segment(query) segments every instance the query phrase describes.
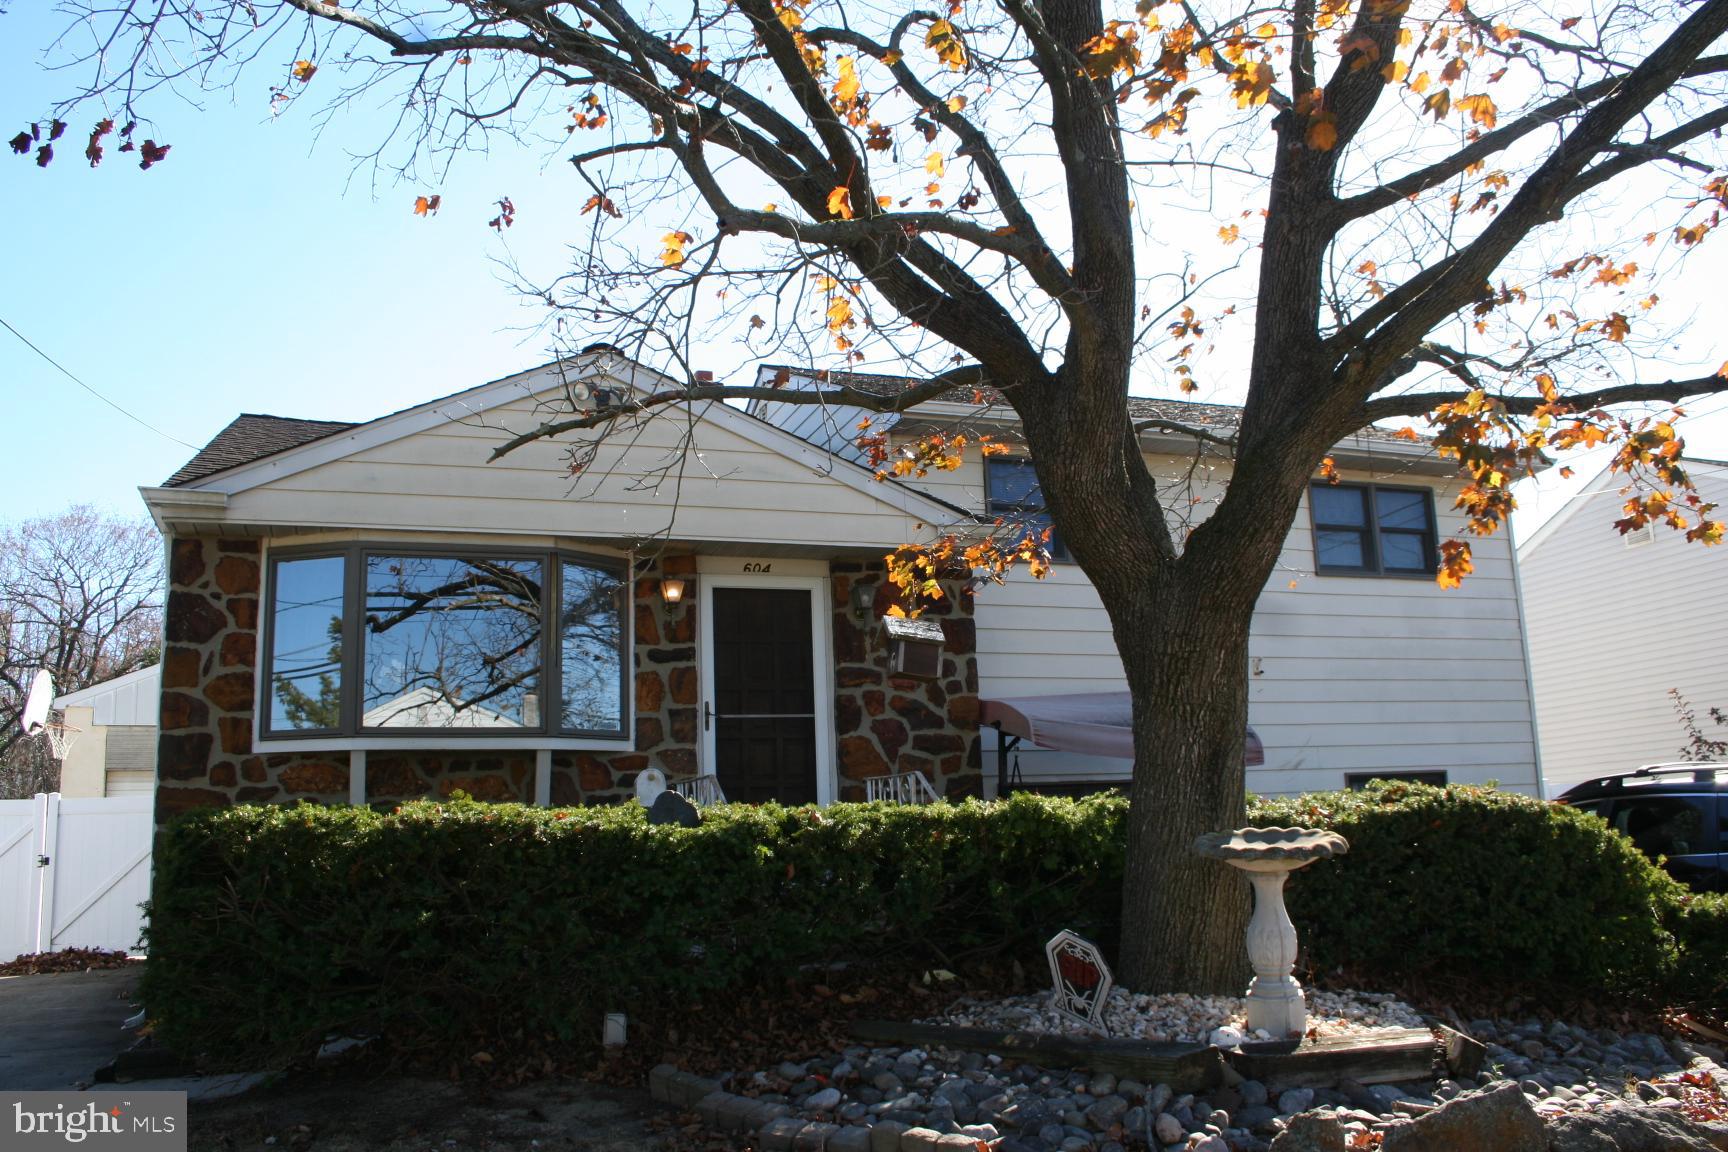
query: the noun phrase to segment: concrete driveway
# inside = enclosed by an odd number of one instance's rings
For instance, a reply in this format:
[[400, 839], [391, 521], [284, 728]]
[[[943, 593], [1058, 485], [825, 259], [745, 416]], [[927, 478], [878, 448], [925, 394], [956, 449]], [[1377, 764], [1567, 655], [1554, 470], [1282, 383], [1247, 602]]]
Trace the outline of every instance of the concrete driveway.
[[31, 975], [0, 978], [0, 1089], [19, 1091], [64, 1090], [91, 1083], [95, 1070], [107, 1064], [136, 1038], [122, 1029], [123, 1022], [138, 1011], [132, 997], [140, 974], [138, 967], [84, 972]]

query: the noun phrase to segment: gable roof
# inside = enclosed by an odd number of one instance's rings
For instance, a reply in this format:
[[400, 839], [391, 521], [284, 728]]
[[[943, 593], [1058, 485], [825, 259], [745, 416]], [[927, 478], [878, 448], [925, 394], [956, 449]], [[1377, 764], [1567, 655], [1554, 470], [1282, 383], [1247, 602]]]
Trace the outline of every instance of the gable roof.
[[255, 413], [243, 413], [215, 435], [210, 441], [163, 483], [162, 487], [179, 487], [233, 467], [237, 467], [357, 426], [353, 423], [282, 417]]
[[[1130, 418], [1136, 420], [1164, 420], [1227, 434], [1239, 425], [1243, 408], [1235, 405], [1130, 395], [1127, 400]], [[763, 365], [761, 375], [777, 375], [782, 372], [819, 383], [833, 383], [878, 396], [890, 397], [927, 381], [921, 378], [900, 375], [822, 370], [783, 365]], [[972, 408], [1009, 408], [1009, 402], [1001, 390], [993, 386], [961, 386], [935, 397], [930, 403], [963, 405]], [[1396, 431], [1369, 426], [1356, 434], [1374, 439], [1409, 443], [1408, 438], [1396, 436]]]
[[[610, 345], [593, 345], [582, 352], [360, 423], [293, 419], [247, 413], [234, 421], [161, 487], [140, 489], [160, 528], [172, 521], [207, 524], [222, 521], [233, 497], [389, 443], [459, 421], [472, 420], [509, 403], [553, 389], [568, 390], [573, 380], [602, 379], [634, 391], [662, 391], [675, 385], [669, 377], [634, 361]], [[971, 514], [932, 495], [904, 485], [878, 483], [872, 470], [820, 451], [801, 438], [728, 404], [704, 404], [698, 419], [756, 445], [815, 476], [839, 483], [898, 513], [933, 523]]]

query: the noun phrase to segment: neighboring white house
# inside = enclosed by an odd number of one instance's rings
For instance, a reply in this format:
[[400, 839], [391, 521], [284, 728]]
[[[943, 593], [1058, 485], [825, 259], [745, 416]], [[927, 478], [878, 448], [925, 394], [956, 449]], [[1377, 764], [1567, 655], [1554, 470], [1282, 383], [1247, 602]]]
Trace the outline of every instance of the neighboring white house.
[[[1708, 720], [1709, 707], [1728, 709], [1728, 668], [1720, 641], [1728, 626], [1728, 548], [1699, 546], [1664, 525], [1622, 535], [1613, 525], [1624, 516], [1623, 479], [1602, 472], [1519, 546], [1544, 772], [1554, 795], [1575, 782], [1680, 757], [1685, 737], [1670, 691], [1677, 690], [1693, 707], [1707, 735], [1728, 735]], [[1728, 462], [1688, 461], [1686, 467], [1704, 499], [1728, 508]]]
[[66, 797], [94, 797], [147, 794], [154, 790], [161, 670], [153, 665], [56, 698], [52, 707], [64, 713], [64, 723], [77, 730], [62, 762], [59, 792]]
[[[1428, 446], [1372, 428], [1340, 444], [1334, 454], [1341, 482], [1314, 486], [1333, 519], [1317, 518], [1307, 498], [1256, 611], [1251, 634], [1249, 723], [1265, 745], [1265, 764], [1249, 769], [1249, 787], [1262, 795], [1333, 789], [1371, 775], [1401, 774], [1434, 781], [1488, 783], [1529, 792], [1538, 790], [1530, 685], [1512, 550], [1507, 534], [1472, 540], [1476, 571], [1455, 591], [1436, 586], [1431, 563], [1438, 541], [1458, 532], [1464, 519], [1450, 508], [1460, 482], [1455, 464], [1437, 459]], [[1126, 687], [1106, 612], [1084, 574], [1060, 557], [1041, 582], [1019, 571], [1003, 585], [980, 588], [977, 609], [980, 696], [989, 698], [1118, 691]], [[754, 401], [753, 413], [851, 459], [859, 421], [867, 419], [896, 446], [927, 432], [962, 429], [1014, 441], [1016, 417], [996, 396], [968, 388], [895, 417], [856, 409]], [[1175, 524], [1191, 526], [1208, 515], [1228, 479], [1231, 464], [1221, 452], [1177, 435], [1150, 434], [1141, 443]], [[967, 455], [963, 467], [905, 483], [975, 513], [1012, 515], [1035, 483], [1022, 457]], [[1131, 401], [1136, 419], [1160, 419], [1228, 434], [1240, 413], [1229, 406], [1138, 398]], [[1027, 777], [1125, 777], [1130, 766], [1022, 746], [1017, 754]], [[891, 393], [912, 383], [904, 378], [846, 373], [846, 384]], [[761, 368], [758, 383], [809, 388], [811, 379], [797, 369]], [[1324, 540], [1331, 557], [1317, 556], [1315, 542]], [[995, 736], [986, 731], [986, 759]]]
[[[978, 714], [985, 699], [1121, 690], [1122, 671], [1098, 597], [1073, 565], [970, 592], [957, 581], [933, 612], [946, 646], [928, 678], [899, 674], [881, 616], [893, 598], [881, 564], [887, 551], [1006, 513], [1037, 519], [1038, 496], [1025, 460], [1008, 455], [915, 482], [878, 482], [850, 445], [856, 416], [801, 407], [702, 405], [673, 419], [630, 420], [597, 443], [539, 440], [493, 462], [504, 440], [578, 404], [680, 385], [603, 348], [358, 425], [242, 415], [145, 500], [170, 546], [157, 815], [205, 804], [306, 799], [384, 804], [430, 794], [567, 803], [621, 800], [651, 765], [674, 781], [714, 773], [731, 799], [831, 800], [864, 796], [871, 778], [916, 768], [946, 795], [988, 793], [996, 773]], [[1439, 538], [1453, 531], [1453, 469], [1423, 445], [1369, 432], [1337, 447], [1343, 483], [1314, 488], [1253, 623], [1250, 720], [1266, 750], [1249, 786], [1266, 794], [1329, 788], [1388, 772], [1537, 789], [1530, 692], [1512, 558], [1504, 536], [1476, 542], [1476, 573], [1457, 592], [1438, 588], [1432, 574]], [[1184, 516], [1203, 517], [1229, 469], [1228, 459], [1167, 437], [1147, 436], [1146, 452]], [[897, 439], [962, 421], [1014, 432], [1007, 407], [970, 394], [916, 407], [892, 428]], [[1083, 763], [1027, 747], [1020, 764], [1026, 777], [1122, 778], [1123, 762]], [[1228, 430], [1234, 408], [1136, 400], [1137, 407]], [[423, 685], [439, 686], [406, 728], [378, 710]], [[905, 380], [854, 376], [850, 382], [899, 389]]]

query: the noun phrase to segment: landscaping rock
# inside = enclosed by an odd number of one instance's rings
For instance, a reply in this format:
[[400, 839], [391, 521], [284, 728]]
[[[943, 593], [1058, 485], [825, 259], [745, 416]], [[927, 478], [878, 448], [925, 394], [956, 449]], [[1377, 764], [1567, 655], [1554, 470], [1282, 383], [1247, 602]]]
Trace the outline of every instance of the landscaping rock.
[[1170, 1113], [1160, 1113], [1153, 1122], [1153, 1133], [1161, 1144], [1171, 1144], [1183, 1139], [1185, 1129], [1179, 1120]]
[[1347, 1152], [1347, 1135], [1343, 1123], [1335, 1117], [1318, 1113], [1303, 1113], [1292, 1117], [1285, 1129], [1271, 1144], [1271, 1152]]
[[1470, 1149], [1474, 1152], [1544, 1152], [1546, 1139], [1541, 1119], [1515, 1084], [1506, 1084], [1471, 1096], [1454, 1099], [1405, 1125], [1386, 1129], [1381, 1152], [1451, 1152], [1458, 1149]]
[[872, 1152], [871, 1129], [859, 1126], [847, 1126], [829, 1136], [826, 1145], [826, 1152]]
[[802, 1106], [809, 1110], [821, 1112], [831, 1111], [839, 1107], [842, 1101], [842, 1094], [839, 1089], [829, 1087], [814, 1092], [804, 1098]]
[[869, 1130], [870, 1144], [870, 1152], [900, 1152], [902, 1133], [907, 1130], [907, 1126], [898, 1122], [884, 1120], [874, 1123]]
[[1278, 1098], [1277, 1107], [1280, 1114], [1291, 1115], [1303, 1112], [1312, 1106], [1314, 1099], [1314, 1090], [1305, 1088], [1285, 1090]]
[[1586, 1114], [1561, 1116], [1550, 1123], [1547, 1134], [1547, 1152], [1728, 1152], [1728, 1125], [1698, 1123], [1669, 1110], [1650, 1108], [1623, 1108]]

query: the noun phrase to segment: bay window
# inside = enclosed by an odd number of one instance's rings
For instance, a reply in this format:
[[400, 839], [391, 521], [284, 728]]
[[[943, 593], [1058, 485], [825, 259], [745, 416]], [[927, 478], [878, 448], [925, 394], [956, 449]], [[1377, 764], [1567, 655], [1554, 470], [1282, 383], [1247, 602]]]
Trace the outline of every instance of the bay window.
[[556, 552], [410, 549], [352, 546], [333, 550], [273, 553], [270, 570], [262, 684], [268, 701], [259, 711], [264, 738], [414, 734], [469, 738], [535, 735], [621, 739], [625, 736], [626, 600], [629, 583], [625, 562]]

